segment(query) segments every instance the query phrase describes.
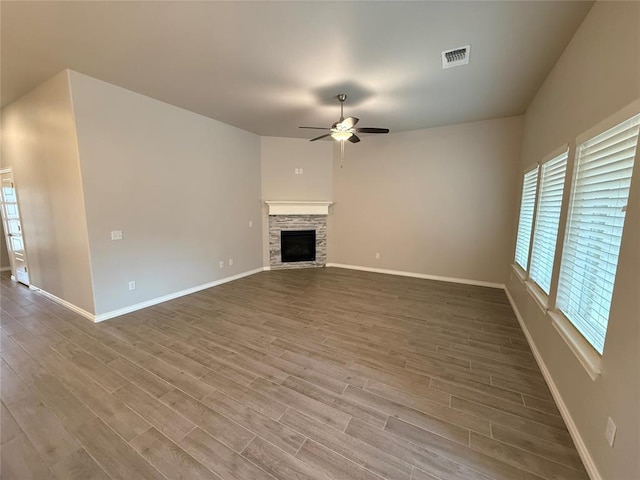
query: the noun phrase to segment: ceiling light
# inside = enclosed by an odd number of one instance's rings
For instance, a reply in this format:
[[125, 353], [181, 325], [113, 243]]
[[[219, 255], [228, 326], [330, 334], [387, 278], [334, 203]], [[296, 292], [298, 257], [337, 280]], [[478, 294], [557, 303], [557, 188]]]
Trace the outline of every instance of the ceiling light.
[[331, 132], [331, 137], [336, 140], [340, 141], [344, 141], [349, 139], [353, 134], [352, 132], [348, 131], [336, 131], [332, 133]]
[[325, 130], [329, 132], [313, 138], [309, 141], [317, 141], [331, 136], [331, 138], [342, 143], [348, 139], [351, 143], [360, 143], [360, 139], [356, 133], [378, 134], [383, 133], [389, 133], [389, 129], [383, 128], [366, 127], [360, 128], [355, 127], [360, 119], [353, 117], [344, 117], [343, 105], [346, 98], [346, 94], [339, 94], [337, 97], [340, 103], [340, 117], [338, 121], [333, 124], [330, 128], [316, 127], [298, 127], [301, 128], [319, 130]]

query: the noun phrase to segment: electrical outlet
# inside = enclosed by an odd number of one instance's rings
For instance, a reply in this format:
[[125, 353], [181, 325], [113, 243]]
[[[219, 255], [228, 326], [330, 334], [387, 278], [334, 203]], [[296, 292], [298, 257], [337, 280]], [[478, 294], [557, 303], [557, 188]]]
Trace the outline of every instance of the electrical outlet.
[[220, 269], [224, 268], [224, 261], [220, 261], [219, 264], [219, 268], [222, 268]]
[[228, 261], [228, 265], [231, 266], [233, 265], [233, 260], [231, 257]]
[[605, 433], [605, 437], [610, 447], [613, 447], [614, 442], [617, 428], [611, 417], [608, 417], [606, 429]]
[[131, 291], [136, 289], [136, 283], [135, 281], [131, 281], [129, 282], [128, 283], [128, 289]]
[[123, 235], [122, 231], [111, 231], [111, 240], [115, 241], [117, 240], [121, 240], [123, 239]]
[[296, 168], [295, 167], [294, 172], [297, 176], [299, 174], [299, 170], [300, 169]]
[[376, 253], [375, 256], [376, 259], [380, 259], [380, 253]]
[[299, 169], [299, 174], [302, 175], [303, 173], [303, 168], [299, 168], [298, 171]]
[[249, 227], [252, 228], [253, 226], [253, 222], [251, 219], [249, 222]]

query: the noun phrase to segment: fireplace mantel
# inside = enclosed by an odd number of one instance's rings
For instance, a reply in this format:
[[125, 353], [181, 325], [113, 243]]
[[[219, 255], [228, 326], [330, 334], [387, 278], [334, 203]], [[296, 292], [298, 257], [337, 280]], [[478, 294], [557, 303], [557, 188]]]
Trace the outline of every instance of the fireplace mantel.
[[329, 206], [334, 203], [330, 201], [264, 201], [268, 206], [268, 215], [328, 215], [329, 211]]

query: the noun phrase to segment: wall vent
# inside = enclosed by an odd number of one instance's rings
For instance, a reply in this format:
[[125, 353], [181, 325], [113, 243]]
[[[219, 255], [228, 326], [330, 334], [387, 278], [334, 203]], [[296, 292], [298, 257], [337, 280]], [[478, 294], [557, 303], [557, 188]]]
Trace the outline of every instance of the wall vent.
[[443, 69], [464, 65], [469, 63], [470, 49], [470, 45], [465, 46], [452, 49], [442, 52], [442, 65]]

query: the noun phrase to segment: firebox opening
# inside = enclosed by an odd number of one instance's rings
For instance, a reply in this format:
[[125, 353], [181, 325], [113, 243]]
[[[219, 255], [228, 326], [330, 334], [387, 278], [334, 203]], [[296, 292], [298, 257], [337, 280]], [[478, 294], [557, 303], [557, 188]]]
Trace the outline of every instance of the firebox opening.
[[281, 231], [281, 260], [283, 263], [292, 262], [316, 261], [316, 230], [301, 230], [299, 231]]

